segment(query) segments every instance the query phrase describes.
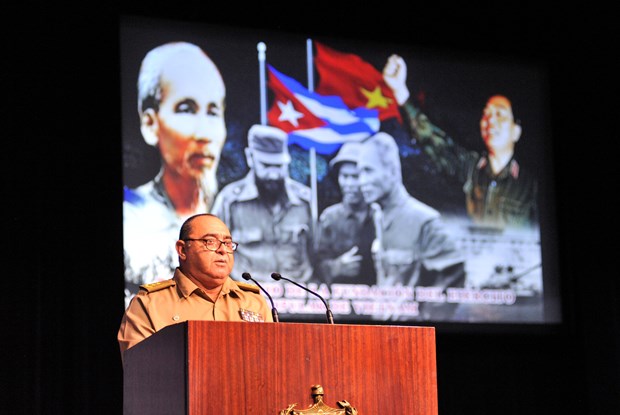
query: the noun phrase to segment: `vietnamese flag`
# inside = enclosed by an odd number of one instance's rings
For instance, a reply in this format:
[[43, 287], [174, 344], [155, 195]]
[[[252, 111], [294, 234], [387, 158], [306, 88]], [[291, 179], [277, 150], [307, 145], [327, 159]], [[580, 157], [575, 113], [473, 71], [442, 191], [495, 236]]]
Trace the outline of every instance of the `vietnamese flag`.
[[356, 55], [339, 52], [315, 41], [317, 51], [314, 61], [320, 79], [316, 92], [322, 95], [339, 95], [350, 108], [363, 107], [378, 110], [380, 120], [395, 118], [402, 122], [397, 102], [389, 86], [384, 82], [382, 74], [370, 64]]

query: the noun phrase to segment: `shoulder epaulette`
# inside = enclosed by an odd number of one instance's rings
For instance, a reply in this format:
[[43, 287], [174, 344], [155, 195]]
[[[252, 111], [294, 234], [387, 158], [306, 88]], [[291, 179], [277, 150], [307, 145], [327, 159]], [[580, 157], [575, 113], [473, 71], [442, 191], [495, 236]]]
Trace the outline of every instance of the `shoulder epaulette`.
[[150, 293], [158, 291], [171, 286], [175, 285], [175, 281], [171, 279], [168, 280], [160, 281], [147, 284], [140, 285], [140, 288]]
[[239, 287], [240, 288], [245, 291], [250, 291], [258, 294], [259, 292], [260, 294], [260, 289], [257, 285], [236, 281], [235, 282]]

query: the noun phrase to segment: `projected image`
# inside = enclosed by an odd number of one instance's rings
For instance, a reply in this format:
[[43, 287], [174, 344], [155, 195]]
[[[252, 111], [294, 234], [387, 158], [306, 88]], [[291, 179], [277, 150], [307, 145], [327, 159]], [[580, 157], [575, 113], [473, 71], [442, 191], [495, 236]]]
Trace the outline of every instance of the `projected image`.
[[544, 271], [541, 194], [550, 166], [545, 164], [546, 116], [545, 72], [533, 64], [448, 56], [406, 45], [308, 36], [127, 17], [121, 26], [124, 202], [123, 215], [126, 301], [144, 284], [170, 279], [178, 263], [174, 247], [183, 220], [197, 213], [211, 212], [227, 223], [237, 247], [232, 278], [240, 282], [247, 272], [272, 296], [282, 321], [321, 321], [326, 311], [323, 300], [294, 284], [270, 277], [275, 272], [312, 290], [327, 301], [336, 322], [555, 323], [560, 317], [556, 275]]

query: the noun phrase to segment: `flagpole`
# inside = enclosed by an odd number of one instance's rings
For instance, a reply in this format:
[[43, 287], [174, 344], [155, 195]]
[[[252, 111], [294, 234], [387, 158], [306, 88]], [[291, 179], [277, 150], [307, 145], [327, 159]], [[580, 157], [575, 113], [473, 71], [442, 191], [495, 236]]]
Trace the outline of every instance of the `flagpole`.
[[260, 101], [260, 121], [262, 125], [267, 125], [266, 112], [267, 100], [265, 80], [265, 76], [266, 44], [263, 42], [259, 42], [257, 45], [258, 56], [259, 70], [259, 79]]
[[306, 48], [307, 46], [307, 66], [308, 88], [309, 91], [314, 92], [314, 81], [313, 60], [312, 40], [307, 38]]
[[[313, 238], [315, 251], [318, 247], [318, 239], [316, 233], [318, 218], [318, 202], [317, 179], [316, 156], [316, 151], [315, 147], [310, 147], [309, 152], [310, 179], [311, 197], [311, 211]], [[312, 39], [307, 39], [306, 43], [307, 57], [307, 67], [308, 89], [310, 92], [314, 92], [314, 81]]]

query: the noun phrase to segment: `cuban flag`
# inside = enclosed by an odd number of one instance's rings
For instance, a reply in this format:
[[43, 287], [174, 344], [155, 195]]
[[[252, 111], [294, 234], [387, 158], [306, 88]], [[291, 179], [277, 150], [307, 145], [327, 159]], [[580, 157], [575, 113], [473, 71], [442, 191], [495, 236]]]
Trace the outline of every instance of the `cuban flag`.
[[288, 133], [289, 139], [289, 144], [297, 144], [305, 149], [314, 148], [318, 154], [331, 154], [338, 150], [342, 143], [349, 141], [360, 141], [377, 132], [380, 125], [378, 111], [365, 108], [349, 109], [339, 96], [323, 96], [308, 90], [294, 79], [283, 74], [269, 65], [269, 79], [268, 84], [274, 94], [274, 101], [267, 115], [269, 124], [279, 128]]

